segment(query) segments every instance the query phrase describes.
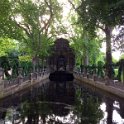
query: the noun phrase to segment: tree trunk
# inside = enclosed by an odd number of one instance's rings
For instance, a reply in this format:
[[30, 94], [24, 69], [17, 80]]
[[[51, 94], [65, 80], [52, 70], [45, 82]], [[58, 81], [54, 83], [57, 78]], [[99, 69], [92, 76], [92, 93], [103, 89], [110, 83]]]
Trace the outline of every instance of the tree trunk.
[[106, 75], [111, 79], [113, 75], [112, 72], [113, 72], [112, 65], [112, 58], [111, 45], [111, 38], [112, 28], [108, 26], [107, 25], [105, 29], [106, 39]]

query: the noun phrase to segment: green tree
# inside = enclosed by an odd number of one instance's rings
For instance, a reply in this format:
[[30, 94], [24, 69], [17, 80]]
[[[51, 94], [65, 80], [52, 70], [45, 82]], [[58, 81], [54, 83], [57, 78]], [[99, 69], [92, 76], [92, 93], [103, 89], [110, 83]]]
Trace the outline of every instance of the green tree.
[[13, 5], [12, 6], [11, 1], [7, 0], [1, 0], [0, 3], [0, 37], [4, 37], [14, 39], [19, 40], [23, 38], [23, 34], [25, 34], [18, 28], [17, 27], [15, 22], [13, 22], [12, 18], [11, 20]]
[[77, 61], [82, 65], [82, 64], [87, 65], [92, 64], [90, 65], [95, 64], [96, 64], [97, 61], [101, 53], [100, 50], [101, 43], [99, 39], [92, 38], [92, 39], [88, 36], [87, 32], [84, 31], [82, 27], [78, 24], [73, 26], [74, 30], [74, 36], [70, 39], [72, 39], [72, 44], [71, 44], [75, 51]]
[[[0, 21], [2, 21], [10, 14], [8, 13], [11, 7], [10, 8], [9, 0], [1, 0], [0, 3]], [[3, 10], [4, 10], [4, 11], [3, 12]]]
[[[111, 78], [112, 76], [112, 63], [111, 46], [112, 31], [115, 26], [120, 25], [122, 24], [123, 20], [124, 10], [123, 5], [124, 7], [124, 2], [121, 0], [117, 1], [117, 0], [112, 1], [108, 0], [94, 0], [96, 1], [88, 0], [80, 0], [79, 4], [80, 4], [76, 10], [78, 13], [80, 17], [79, 18], [80, 22], [85, 30], [89, 32], [90, 32], [91, 36], [95, 36], [98, 28], [103, 30], [102, 31], [105, 33], [106, 45], [106, 64], [107, 72], [106, 72], [108, 77]], [[120, 3], [121, 1], [121, 5]], [[73, 3], [72, 5], [74, 5]], [[117, 5], [119, 6], [116, 6]]]
[[16, 50], [18, 45], [17, 46], [17, 42], [8, 38], [0, 38], [0, 56], [8, 56], [8, 53], [13, 50]]
[[[13, 0], [9, 1], [9, 3], [10, 6], [11, 4], [11, 8], [8, 15], [5, 20], [7, 21], [1, 21], [1, 27], [0, 33], [2, 36], [6, 36], [19, 41], [20, 42], [24, 43], [23, 47], [24, 46], [28, 47], [28, 50], [26, 51], [30, 51], [30, 54], [32, 57], [33, 62], [36, 63], [41, 53], [46, 55], [46, 51], [48, 50], [48, 45], [43, 45], [46, 44], [50, 41], [52, 41], [50, 39], [53, 33], [55, 33], [55, 24], [61, 17], [61, 12], [60, 14], [61, 8], [57, 0], [52, 0], [54, 1], [48, 0], [34, 0], [36, 1], [28, 0], [23, 0], [17, 1]], [[43, 43], [44, 41], [43, 40], [47, 43]], [[43, 47], [47, 47], [46, 49]]]

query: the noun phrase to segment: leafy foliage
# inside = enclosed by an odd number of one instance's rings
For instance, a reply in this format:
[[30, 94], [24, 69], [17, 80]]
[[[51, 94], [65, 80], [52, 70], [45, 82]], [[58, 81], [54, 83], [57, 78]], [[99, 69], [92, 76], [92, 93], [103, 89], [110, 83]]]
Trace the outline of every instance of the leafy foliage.
[[84, 64], [85, 64], [84, 60], [86, 59], [86, 54], [88, 57], [90, 65], [91, 64], [96, 64], [98, 57], [99, 59], [100, 53], [100, 49], [101, 43], [99, 39], [91, 39], [88, 35], [83, 29], [82, 27], [78, 27], [81, 25], [76, 25], [74, 28], [76, 29], [74, 30], [75, 32], [74, 36], [70, 39], [72, 39], [72, 44], [70, 45], [74, 48], [76, 56], [77, 62], [77, 63]]
[[[90, 33], [94, 32], [96, 28], [100, 28], [104, 29], [105, 27], [103, 26], [107, 25], [112, 26], [113, 28], [113, 26], [122, 24], [124, 12], [123, 6], [124, 4], [122, 1], [123, 0], [116, 0], [112, 1], [108, 0], [104, 1], [106, 0], [98, 0], [100, 1], [96, 0], [95, 1], [89, 0], [81, 0], [81, 4], [78, 8], [78, 12], [80, 16], [80, 20], [82, 23], [85, 29], [90, 31]], [[119, 7], [121, 1], [123, 4], [120, 6]]]
[[[15, 6], [14, 6], [12, 19], [17, 25], [20, 28], [25, 32], [26, 39], [25, 41], [27, 46], [33, 51], [30, 52], [34, 55], [38, 55], [40, 53], [40, 49], [42, 49], [42, 43], [44, 39], [44, 37], [48, 38], [48, 34], [50, 30], [49, 28], [52, 24], [54, 21], [55, 16], [57, 18], [58, 16], [56, 12], [60, 10], [60, 8], [57, 3], [57, 1], [53, 1], [53, 3], [51, 0], [37, 1], [33, 2], [30, 0], [27, 1], [19, 1], [14, 3]], [[19, 21], [18, 22], [17, 17], [20, 17], [21, 20]], [[47, 41], [45, 40], [47, 43], [48, 41], [47, 39]]]
[[119, 32], [118, 34], [114, 36], [113, 41], [114, 50], [120, 50], [122, 53], [124, 50], [124, 27], [123, 26], [116, 28], [120, 31]]
[[[9, 3], [9, 0], [1, 0], [0, 3], [0, 13], [1, 17], [0, 15], [0, 21], [2, 21], [10, 14], [8, 13], [11, 7]], [[3, 10], [4, 10], [4, 11], [3, 12]]]
[[7, 56], [10, 51], [17, 49], [17, 42], [13, 42], [15, 41], [7, 38], [0, 38], [0, 56]]
[[[10, 9], [6, 11], [8, 12], [3, 21], [1, 21], [0, 26], [1, 27], [0, 34], [1, 36], [5, 36], [10, 38], [15, 39], [24, 44], [23, 46], [28, 47], [28, 50], [26, 50], [31, 52], [29, 53], [33, 55], [31, 56], [39, 56], [40, 52], [41, 54], [41, 48], [43, 53], [44, 49], [46, 51], [44, 52], [46, 55], [47, 48], [45, 49], [43, 48], [49, 45], [49, 40], [52, 35], [55, 31], [54, 24], [56, 22], [61, 18], [61, 14], [59, 13], [61, 10], [61, 8], [58, 3], [57, 0], [52, 1], [50, 0], [34, 0], [36, 1], [28, 0], [19, 0], [21, 1], [10, 0], [7, 5], [9, 5]], [[5, 2], [4, 0], [3, 5], [5, 4], [6, 6], [6, 0]], [[48, 42], [48, 45], [46, 45], [42, 47], [43, 44], [47, 44]], [[42, 43], [42, 42], [46, 42], [46, 43]], [[1, 8], [4, 9], [5, 7]]]
[[112, 62], [111, 45], [112, 31], [114, 27], [118, 25], [122, 25], [122, 23], [124, 19], [124, 10], [123, 5], [119, 6], [115, 6], [122, 0], [117, 1], [117, 0], [112, 1], [108, 0], [93, 0], [95, 1], [89, 0], [81, 0], [81, 3], [77, 9], [77, 13], [79, 14], [79, 20], [82, 25], [84, 29], [84, 30], [88, 31], [91, 37], [97, 36], [95, 35], [97, 34], [96, 32], [98, 28], [103, 29], [101, 30], [105, 33], [106, 45], [106, 73], [109, 78], [112, 78]]

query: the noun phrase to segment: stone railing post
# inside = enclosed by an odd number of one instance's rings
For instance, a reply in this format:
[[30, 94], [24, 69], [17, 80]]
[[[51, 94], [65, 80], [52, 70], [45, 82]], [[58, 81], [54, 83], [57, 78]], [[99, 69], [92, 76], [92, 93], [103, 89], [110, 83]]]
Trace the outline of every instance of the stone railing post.
[[83, 73], [83, 77], [87, 77], [87, 73], [84, 71]]
[[45, 70], [43, 70], [42, 74], [44, 77], [45, 71]]
[[20, 73], [18, 76], [18, 84], [21, 85], [19, 84], [23, 83], [23, 77]]
[[39, 81], [40, 77], [39, 79], [40, 75], [39, 77], [39, 72], [35, 73], [37, 74], [37, 81]]
[[110, 80], [108, 76], [105, 76], [105, 85], [109, 85], [110, 84]]
[[85, 77], [84, 71], [82, 74], [82, 77]]
[[97, 81], [97, 75], [95, 74], [93, 74], [93, 80], [96, 81]]
[[0, 97], [2, 97], [4, 92], [4, 80], [0, 79]]
[[89, 79], [89, 75], [90, 76], [88, 72], [87, 74], [87, 79]]
[[31, 85], [33, 83], [34, 79], [33, 73], [30, 73], [30, 77]]
[[4, 69], [0, 67], [0, 79], [3, 79], [4, 77]]
[[38, 80], [38, 72], [35, 72], [35, 80]]
[[4, 79], [3, 81], [4, 73], [4, 69], [2, 68], [0, 68], [0, 98], [3, 94], [4, 90]]
[[18, 73], [19, 73], [18, 78], [18, 84], [19, 84], [23, 83], [23, 79], [22, 72], [22, 68], [19, 68]]

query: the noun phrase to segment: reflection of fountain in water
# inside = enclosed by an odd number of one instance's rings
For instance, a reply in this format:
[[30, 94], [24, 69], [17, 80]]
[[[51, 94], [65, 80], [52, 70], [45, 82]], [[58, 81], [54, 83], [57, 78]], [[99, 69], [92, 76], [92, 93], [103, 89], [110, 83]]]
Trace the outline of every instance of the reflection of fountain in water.
[[[14, 121], [17, 122], [24, 122], [30, 124], [36, 124], [41, 123], [45, 124], [49, 123], [68, 124], [90, 124], [88, 123], [96, 124], [97, 121], [98, 123], [99, 124], [110, 124], [116, 122], [120, 124], [124, 123], [123, 119], [122, 120], [121, 115], [123, 117], [123, 109], [124, 105], [120, 101], [118, 102], [114, 102], [114, 100], [107, 97], [108, 98], [103, 99], [102, 96], [95, 93], [88, 89], [79, 85], [77, 86], [73, 86], [73, 82], [67, 82], [67, 84], [65, 88], [64, 83], [59, 83], [59, 85], [55, 84], [58, 82], [55, 83], [51, 82], [46, 84], [45, 85], [32, 87], [30, 91], [26, 91], [10, 97], [6, 99], [1, 102], [0, 101], [0, 106], [4, 111], [0, 112], [0, 116], [3, 120], [8, 117], [9, 110], [13, 108], [16, 114], [15, 113]], [[102, 118], [101, 111], [101, 110], [105, 113], [104, 118]], [[9, 115], [13, 117], [13, 114], [12, 113]], [[120, 121], [116, 118], [119, 117]], [[17, 118], [17, 112], [19, 116]], [[10, 118], [11, 122], [13, 121]], [[119, 116], [119, 112], [120, 114], [121, 116]], [[108, 121], [107, 123], [107, 119], [108, 117]], [[100, 122], [98, 121], [101, 120]]]
[[[56, 88], [53, 84], [49, 83], [49, 86], [48, 84], [46, 88], [45, 84], [44, 86], [31, 88], [31, 90], [30, 91], [26, 91], [17, 95], [18, 97], [14, 96], [16, 97], [13, 96], [7, 99], [3, 100], [3, 106], [2, 104], [1, 106], [4, 108], [10, 108], [11, 106], [15, 106], [16, 110], [16, 112], [18, 111], [20, 115], [20, 117], [15, 121], [26, 122], [29, 124], [36, 124], [39, 122], [43, 122], [44, 124], [47, 122], [45, 121], [53, 122], [51, 121], [56, 122], [72, 120], [68, 118], [71, 116], [72, 116], [70, 112], [73, 104], [74, 104], [74, 95], [75, 93], [74, 88], [67, 85], [67, 88], [66, 88], [62, 86]], [[6, 109], [5, 113], [5, 117], [3, 119], [7, 118], [9, 112], [10, 111]], [[4, 103], [8, 103], [6, 104], [4, 104]], [[55, 120], [52, 119], [55, 118]], [[72, 86], [72, 81], [71, 84]], [[12, 113], [11, 114], [12, 116]]]

